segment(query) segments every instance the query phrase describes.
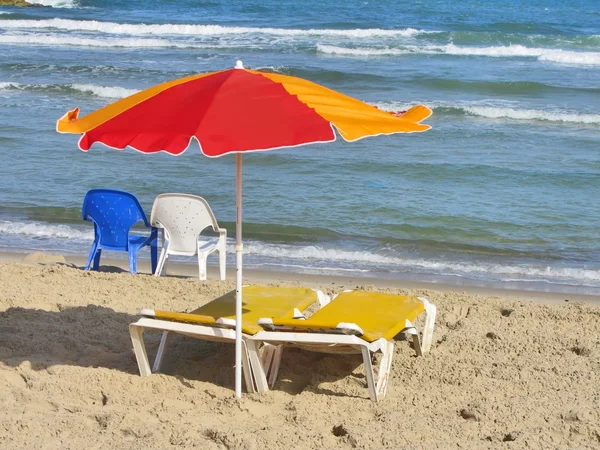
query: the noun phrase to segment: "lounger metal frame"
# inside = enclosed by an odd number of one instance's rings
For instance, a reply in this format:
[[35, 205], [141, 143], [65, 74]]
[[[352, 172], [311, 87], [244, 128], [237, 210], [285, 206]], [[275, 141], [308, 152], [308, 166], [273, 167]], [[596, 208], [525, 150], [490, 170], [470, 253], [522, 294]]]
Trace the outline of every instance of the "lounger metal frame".
[[[320, 330], [312, 330], [305, 332], [296, 332], [287, 327], [280, 327], [273, 325], [272, 319], [261, 319], [258, 323], [266, 329], [247, 339], [246, 345], [253, 373], [258, 373], [258, 378], [262, 379], [261, 371], [268, 377], [269, 385], [273, 386], [278, 374], [282, 353], [283, 345], [293, 346], [312, 351], [331, 353], [361, 353], [363, 357], [364, 368], [370, 397], [372, 401], [376, 402], [385, 396], [394, 352], [394, 342], [381, 338], [372, 342], [368, 342], [361, 338], [363, 331], [359, 326], [353, 323], [340, 323], [334, 329]], [[436, 307], [424, 297], [418, 297], [423, 303], [426, 316], [421, 340], [417, 328], [407, 319], [405, 329], [400, 331], [412, 335], [413, 343], [417, 356], [422, 356], [431, 350], [436, 313]], [[372, 355], [379, 351], [383, 355], [379, 365], [378, 375], [376, 384], [372, 360]], [[264, 353], [262, 360], [258, 355], [258, 350], [263, 343], [274, 344], [278, 346]], [[261, 390], [264, 385], [257, 386], [258, 392], [265, 392], [269, 389]], [[260, 361], [260, 365], [254, 367], [255, 362]]]
[[[227, 318], [218, 318], [214, 324], [198, 324], [159, 319], [155, 317], [154, 309], [143, 309], [139, 314], [144, 316], [129, 325], [130, 334], [139, 370], [141, 376], [148, 376], [154, 373], [159, 372], [167, 346], [170, 332], [176, 333], [203, 340], [219, 342], [235, 342], [235, 320]], [[249, 340], [252, 336], [242, 333], [242, 368], [247, 392], [268, 392], [267, 380], [260, 354], [265, 361], [273, 361], [278, 349], [271, 345], [265, 344], [261, 350], [256, 343]], [[143, 337], [145, 329], [163, 331], [155, 359], [151, 369]], [[329, 297], [319, 290], [313, 289], [317, 296], [316, 301], [320, 309], [330, 301]], [[294, 318], [304, 318], [301, 311], [294, 309]]]

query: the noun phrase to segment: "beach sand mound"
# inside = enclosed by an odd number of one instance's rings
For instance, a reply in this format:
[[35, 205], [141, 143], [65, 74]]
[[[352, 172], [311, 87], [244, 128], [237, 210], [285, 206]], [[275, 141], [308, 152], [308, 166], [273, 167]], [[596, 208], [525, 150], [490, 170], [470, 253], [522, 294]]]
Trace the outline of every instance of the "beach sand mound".
[[[140, 378], [127, 329], [141, 307], [188, 311], [234, 288], [234, 283], [171, 277], [132, 276], [126, 273], [88, 272], [64, 265], [38, 266], [0, 263], [0, 448], [74, 448], [163, 449], [172, 447], [214, 449], [367, 448], [600, 448], [600, 308], [585, 304], [545, 305], [448, 292], [424, 291], [403, 291], [426, 296], [438, 306], [438, 318], [431, 355], [417, 359], [407, 340], [397, 342], [387, 397], [376, 405], [369, 400], [360, 355], [335, 356], [285, 349], [279, 379], [271, 393], [246, 395], [239, 401], [233, 398], [233, 345], [209, 343], [175, 335], [170, 343], [162, 373]], [[149, 352], [154, 355], [160, 335], [146, 332]]]

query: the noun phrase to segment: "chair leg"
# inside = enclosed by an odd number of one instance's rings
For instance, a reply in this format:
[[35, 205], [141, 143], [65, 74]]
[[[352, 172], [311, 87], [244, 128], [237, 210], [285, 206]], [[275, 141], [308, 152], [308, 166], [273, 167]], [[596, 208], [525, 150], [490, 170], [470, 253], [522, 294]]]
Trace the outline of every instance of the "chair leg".
[[155, 359], [152, 369], [153, 373], [159, 372], [161, 367], [164, 355], [168, 341], [169, 333], [168, 331], [163, 331], [160, 342]]
[[90, 250], [90, 251], [87, 262], [85, 266], [84, 270], [91, 270], [89, 269], [94, 266], [91, 264], [95, 262], [95, 260], [96, 254], [98, 250], [98, 241], [99, 240], [95, 239]]
[[139, 249], [139, 247], [135, 247], [130, 245], [129, 249], [128, 254], [130, 273], [132, 274], [136, 274], [137, 272], [137, 253]]
[[158, 261], [156, 269], [154, 273], [155, 276], [161, 276], [163, 272], [165, 265], [167, 257], [167, 249], [163, 247]]
[[266, 377], [264, 368], [260, 358], [258, 350], [260, 343], [253, 340], [249, 339], [245, 341], [250, 365], [256, 386], [257, 392], [262, 393], [266, 392], [269, 390]]
[[143, 339], [144, 328], [138, 326], [134, 324], [129, 325], [130, 334], [133, 346], [134, 353], [136, 358], [139, 370], [141, 376], [149, 376], [151, 373], [151, 371], [145, 346]]
[[223, 249], [219, 249], [219, 256], [220, 276], [220, 280], [222, 281], [226, 279], [226, 257], [225, 248], [221, 248]]
[[361, 349], [363, 357], [363, 361], [365, 373], [367, 380], [367, 384], [369, 392], [370, 397], [373, 402], [377, 402], [378, 398], [377, 391], [374, 379], [374, 375], [373, 370], [371, 358], [371, 353], [367, 347], [363, 346], [362, 345]]
[[151, 272], [153, 275], [156, 271], [157, 267], [158, 245], [158, 237], [156, 237], [151, 243], [150, 245], [151, 249]]
[[99, 270], [100, 261], [101, 257], [102, 249], [96, 249], [95, 254], [93, 260], [93, 270]]
[[206, 271], [207, 267], [207, 254], [203, 252], [199, 252], [198, 254], [199, 274], [199, 279], [201, 280], [205, 280], [207, 279], [207, 275]]

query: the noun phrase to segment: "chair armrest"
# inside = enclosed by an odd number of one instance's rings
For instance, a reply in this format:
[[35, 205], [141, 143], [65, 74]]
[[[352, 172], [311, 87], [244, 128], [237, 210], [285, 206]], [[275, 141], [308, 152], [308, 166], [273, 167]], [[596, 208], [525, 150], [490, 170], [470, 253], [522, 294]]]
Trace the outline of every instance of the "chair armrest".
[[219, 239], [226, 239], [227, 235], [227, 230], [224, 228], [218, 228], [214, 231], [218, 231], [219, 235]]

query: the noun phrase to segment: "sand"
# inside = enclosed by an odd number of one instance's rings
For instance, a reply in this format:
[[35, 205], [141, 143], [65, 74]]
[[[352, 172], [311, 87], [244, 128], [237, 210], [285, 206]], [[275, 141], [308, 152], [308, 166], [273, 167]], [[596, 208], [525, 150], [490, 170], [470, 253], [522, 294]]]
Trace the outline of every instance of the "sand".
[[[360, 355], [335, 356], [285, 349], [279, 378], [272, 392], [246, 395], [239, 401], [234, 398], [233, 345], [204, 342], [180, 336], [173, 338], [160, 375], [139, 377], [127, 329], [141, 307], [188, 311], [234, 288], [234, 280], [201, 282], [194, 278], [178, 276], [158, 278], [142, 274], [132, 276], [115, 266], [101, 272], [85, 272], [72, 264], [33, 258], [33, 264], [0, 262], [0, 448], [166, 449], [171, 447], [213, 449], [414, 448], [600, 448], [600, 310], [594, 297], [588, 303], [572, 301], [552, 304], [431, 289], [380, 288], [384, 291], [424, 295], [439, 307], [432, 353], [417, 359], [407, 340], [397, 342], [387, 396], [377, 405], [369, 400]], [[330, 294], [349, 287], [376, 290], [375, 286], [321, 278], [298, 281], [261, 280], [262, 284], [315, 286]], [[150, 357], [156, 351], [159, 333], [145, 333]]]

